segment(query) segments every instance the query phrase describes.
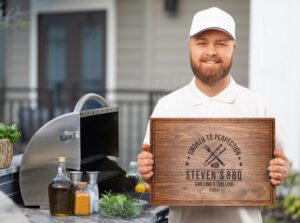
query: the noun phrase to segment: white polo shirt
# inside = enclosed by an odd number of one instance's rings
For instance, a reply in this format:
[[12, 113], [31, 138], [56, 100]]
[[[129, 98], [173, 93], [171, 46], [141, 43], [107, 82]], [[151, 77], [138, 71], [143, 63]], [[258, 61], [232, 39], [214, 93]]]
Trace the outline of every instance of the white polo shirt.
[[[208, 97], [195, 86], [195, 77], [189, 84], [178, 90], [160, 99], [157, 104], [153, 112], [151, 117], [169, 117], [174, 118], [178, 117], [195, 118], [209, 118], [214, 117], [218, 118], [241, 117], [247, 118], [260, 117], [272, 117], [271, 113], [263, 99], [255, 93], [239, 85], [231, 78], [229, 84], [224, 90], [214, 97]], [[262, 219], [260, 209], [259, 207], [242, 207], [210, 206], [179, 207], [170, 207], [169, 218], [170, 223], [256, 223], [261, 223]], [[148, 126], [145, 138], [144, 143], [150, 144], [149, 125]], [[283, 141], [276, 137], [277, 145], [282, 149], [284, 145]], [[276, 127], [276, 133], [278, 132]]]

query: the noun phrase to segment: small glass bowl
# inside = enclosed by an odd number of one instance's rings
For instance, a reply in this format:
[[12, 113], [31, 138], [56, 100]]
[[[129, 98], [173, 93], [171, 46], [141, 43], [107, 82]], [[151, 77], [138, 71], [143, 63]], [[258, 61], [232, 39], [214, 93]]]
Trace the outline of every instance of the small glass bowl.
[[145, 207], [148, 203], [148, 201], [144, 200], [133, 199], [135, 200], [129, 204], [126, 204], [122, 206], [116, 202], [108, 208], [105, 203], [102, 203], [100, 198], [99, 205], [99, 207], [101, 214], [107, 217], [112, 218], [116, 218], [129, 219], [137, 217], [142, 214], [145, 208]]

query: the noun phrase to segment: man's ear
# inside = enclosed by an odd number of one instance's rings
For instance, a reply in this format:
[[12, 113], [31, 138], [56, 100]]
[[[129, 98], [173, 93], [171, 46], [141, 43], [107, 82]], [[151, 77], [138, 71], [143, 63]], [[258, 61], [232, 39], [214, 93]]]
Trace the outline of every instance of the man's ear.
[[191, 37], [188, 37], [187, 44], [189, 49], [190, 45]]
[[235, 55], [237, 48], [237, 46], [235, 42], [234, 41], [233, 48], [233, 52]]

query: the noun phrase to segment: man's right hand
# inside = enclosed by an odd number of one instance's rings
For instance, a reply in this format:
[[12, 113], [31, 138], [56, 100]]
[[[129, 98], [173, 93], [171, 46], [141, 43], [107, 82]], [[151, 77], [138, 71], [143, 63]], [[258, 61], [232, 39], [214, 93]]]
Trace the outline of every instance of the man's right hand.
[[150, 148], [148, 144], [143, 144], [142, 147], [142, 152], [138, 154], [137, 159], [137, 165], [139, 173], [142, 179], [148, 183], [149, 181], [153, 175], [153, 164], [154, 162], [152, 153], [150, 153]]

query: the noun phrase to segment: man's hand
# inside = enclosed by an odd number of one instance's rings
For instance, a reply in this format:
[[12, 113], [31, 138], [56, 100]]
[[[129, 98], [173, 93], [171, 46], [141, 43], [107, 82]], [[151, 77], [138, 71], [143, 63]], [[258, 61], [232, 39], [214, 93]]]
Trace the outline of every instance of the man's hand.
[[139, 173], [142, 179], [148, 183], [149, 181], [153, 175], [153, 163], [154, 163], [153, 159], [153, 155], [149, 152], [150, 150], [149, 145], [147, 144], [143, 144], [142, 147], [142, 152], [138, 154], [137, 159], [137, 165]]
[[274, 159], [270, 160], [268, 170], [269, 170], [269, 174], [271, 178], [271, 183], [276, 186], [282, 185], [287, 178], [288, 178], [289, 170], [289, 162], [286, 156], [282, 150], [276, 149], [274, 151]]

